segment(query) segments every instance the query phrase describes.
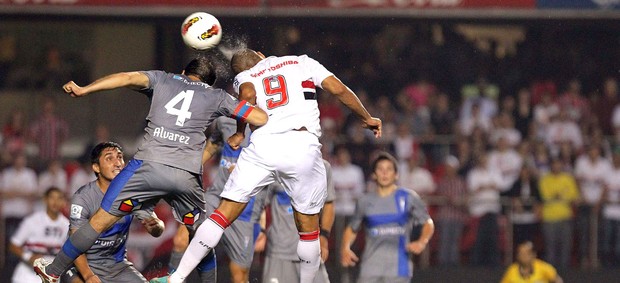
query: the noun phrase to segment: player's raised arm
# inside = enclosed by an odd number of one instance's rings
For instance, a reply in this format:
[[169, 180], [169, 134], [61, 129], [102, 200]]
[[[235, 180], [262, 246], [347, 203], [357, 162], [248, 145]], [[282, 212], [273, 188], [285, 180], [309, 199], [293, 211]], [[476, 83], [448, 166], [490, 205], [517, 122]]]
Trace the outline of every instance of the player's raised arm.
[[263, 110], [257, 107], [250, 105], [255, 105], [256, 99], [256, 91], [253, 84], [248, 82], [249, 83], [243, 83], [239, 88], [239, 98], [243, 104], [245, 100], [245, 107], [250, 107], [248, 111], [250, 111], [245, 119], [241, 119], [237, 118], [237, 128], [236, 133], [229, 137], [228, 143], [232, 148], [236, 150], [245, 137], [245, 132], [246, 124], [249, 123], [255, 126], [261, 126], [267, 123], [268, 117], [267, 113]]
[[354, 92], [337, 78], [333, 75], [324, 79], [321, 84], [322, 88], [335, 96], [346, 106], [353, 111], [364, 124], [364, 127], [372, 130], [377, 138], [381, 137], [382, 123], [380, 119], [371, 116]]
[[64, 91], [74, 97], [82, 97], [94, 92], [116, 89], [116, 88], [127, 87], [133, 89], [143, 89], [149, 86], [149, 78], [144, 73], [138, 72], [122, 72], [109, 75], [101, 78], [84, 87], [78, 86], [75, 82], [71, 81], [62, 86]]

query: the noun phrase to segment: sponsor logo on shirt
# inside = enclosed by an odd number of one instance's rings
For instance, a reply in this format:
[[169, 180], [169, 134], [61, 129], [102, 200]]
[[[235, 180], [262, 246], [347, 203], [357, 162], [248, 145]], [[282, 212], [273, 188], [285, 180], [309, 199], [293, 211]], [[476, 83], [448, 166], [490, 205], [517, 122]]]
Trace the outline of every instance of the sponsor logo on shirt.
[[372, 237], [386, 236], [403, 235], [405, 234], [405, 228], [401, 227], [380, 227], [376, 228], [373, 228], [369, 230], [369, 236]]
[[159, 138], [177, 142], [184, 144], [189, 144], [190, 137], [185, 135], [181, 135], [176, 133], [173, 133], [168, 131], [162, 126], [163, 127], [158, 127], [154, 129], [153, 134], [153, 136]]
[[299, 64], [299, 62], [295, 60], [288, 60], [290, 61], [285, 61], [270, 67], [262, 70], [256, 73], [250, 75], [253, 77], [257, 77], [262, 75], [267, 71], [275, 71], [283, 67], [288, 65], [292, 65]]

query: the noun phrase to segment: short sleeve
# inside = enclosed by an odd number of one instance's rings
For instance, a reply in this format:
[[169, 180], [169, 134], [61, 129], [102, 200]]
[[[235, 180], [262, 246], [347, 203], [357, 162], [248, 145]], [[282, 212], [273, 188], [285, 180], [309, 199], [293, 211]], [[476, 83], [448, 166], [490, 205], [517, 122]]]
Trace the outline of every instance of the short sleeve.
[[70, 222], [70, 229], [77, 229], [89, 221], [92, 213], [87, 205], [87, 201], [84, 194], [75, 193], [73, 197], [71, 203], [69, 220]]
[[299, 56], [299, 60], [301, 61], [303, 65], [308, 71], [311, 76], [313, 81], [315, 85], [321, 87], [323, 80], [330, 76], [333, 76], [333, 73], [326, 69], [322, 64], [306, 55], [301, 55], [303, 56]]
[[166, 76], [166, 72], [158, 70], [153, 70], [149, 71], [142, 71], [140, 72], [147, 76], [149, 80], [149, 84], [147, 88], [139, 91], [147, 94], [152, 94], [153, 90], [155, 86], [162, 78]]
[[327, 195], [326, 202], [331, 202], [335, 201], [336, 197], [335, 186], [333, 180], [331, 165], [328, 161], [324, 160], [325, 170], [326, 168], [327, 186]]
[[411, 210], [411, 214], [415, 223], [418, 224], [422, 224], [424, 223], [431, 218], [427, 210], [426, 204], [424, 202], [415, 192], [411, 192], [410, 196]]
[[355, 211], [351, 218], [349, 222], [349, 225], [353, 231], [357, 233], [361, 229], [365, 213], [364, 208], [365, 197], [361, 197], [363, 198], [358, 199], [356, 203], [356, 206]]
[[31, 217], [27, 217], [19, 224], [18, 228], [15, 233], [11, 236], [11, 243], [19, 247], [23, 246], [25, 242], [26, 242], [28, 237], [31, 233], [30, 228], [34, 225], [40, 225], [36, 223], [33, 223], [33, 218]]

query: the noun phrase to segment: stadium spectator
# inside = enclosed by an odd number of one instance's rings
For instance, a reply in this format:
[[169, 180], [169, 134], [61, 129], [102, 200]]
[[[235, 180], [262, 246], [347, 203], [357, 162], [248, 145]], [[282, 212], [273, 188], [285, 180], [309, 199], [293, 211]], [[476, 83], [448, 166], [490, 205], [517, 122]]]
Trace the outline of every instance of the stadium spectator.
[[508, 138], [504, 137], [500, 137], [494, 150], [490, 151], [488, 155], [488, 167], [498, 171], [501, 175], [501, 182], [497, 185], [500, 192], [504, 193], [510, 190], [519, 176], [524, 161], [520, 154], [509, 144]]
[[550, 93], [546, 92], [542, 94], [540, 102], [534, 106], [534, 111], [533, 109], [534, 121], [537, 126], [537, 130], [536, 137], [543, 138], [545, 135], [548, 128], [555, 116], [559, 115], [560, 109], [554, 101]]
[[21, 259], [13, 274], [12, 283], [37, 283], [41, 282], [40, 278], [36, 275], [32, 268], [33, 261], [38, 258], [44, 257], [50, 259], [57, 254], [66, 237], [69, 226], [69, 221], [62, 213], [66, 204], [65, 193], [58, 188], [50, 187], [43, 193], [44, 210], [38, 211], [24, 218], [16, 232], [12, 234], [9, 246], [11, 253]]
[[513, 244], [513, 249], [516, 248], [516, 244], [528, 241], [536, 241], [540, 231], [539, 221], [540, 209], [540, 205], [539, 180], [533, 173], [531, 168], [525, 165], [521, 168], [519, 177], [506, 195], [511, 201], [511, 219], [513, 227], [513, 234], [512, 238]]
[[557, 273], [556, 269], [550, 264], [537, 258], [533, 243], [529, 241], [519, 243], [519, 244], [516, 250], [516, 262], [512, 264], [508, 267], [500, 282], [501, 283], [539, 282], [560, 283], [564, 282], [562, 279]]
[[467, 176], [467, 185], [469, 192], [469, 214], [474, 217], [478, 224], [476, 234], [476, 239], [471, 251], [470, 264], [478, 266], [484, 266], [493, 267], [500, 264], [499, 233], [498, 217], [501, 211], [500, 194], [500, 187], [502, 182], [502, 178], [500, 173], [489, 166], [487, 153], [480, 153], [477, 157], [475, 167], [470, 170]]
[[550, 171], [551, 163], [551, 157], [548, 149], [546, 145], [543, 141], [537, 141], [534, 146], [533, 153], [533, 157], [532, 164], [535, 170], [535, 174], [539, 177], [545, 175]]
[[577, 213], [577, 230], [579, 238], [579, 256], [583, 267], [596, 267], [598, 259], [593, 255], [597, 254], [592, 249], [597, 245], [592, 241], [599, 241], [596, 237], [592, 238], [593, 233], [598, 226], [597, 223], [602, 201], [602, 197], [604, 190], [604, 182], [607, 175], [611, 174], [612, 170], [610, 161], [602, 156], [600, 147], [591, 145], [584, 154], [582, 154], [577, 158], [575, 168], [575, 175], [580, 191], [583, 202], [579, 206]]
[[553, 159], [551, 165], [551, 171], [540, 178], [540, 193], [542, 201], [542, 219], [546, 260], [554, 266], [563, 269], [569, 266], [573, 240], [573, 218], [574, 220], [573, 208], [580, 198], [576, 181], [573, 175], [562, 171], [563, 164], [561, 160], [557, 159]]
[[618, 82], [616, 78], [612, 77], [607, 77], [603, 83], [602, 94], [598, 98], [593, 106], [592, 112], [594, 113], [597, 119], [597, 123], [601, 128], [604, 135], [608, 136], [614, 134], [614, 129], [612, 117], [614, 116], [615, 109], [620, 101], [618, 95]]
[[406, 121], [401, 121], [398, 125], [396, 135], [392, 143], [393, 152], [395, 152], [395, 156], [400, 163], [404, 162], [408, 159], [414, 154], [420, 154], [416, 151], [417, 147], [416, 139], [412, 133], [409, 123]]
[[[26, 144], [27, 135], [26, 124], [26, 119], [25, 114], [22, 110], [18, 109], [13, 109], [10, 113], [6, 122], [3, 126], [1, 136], [2, 137], [1, 141], [2, 149], [8, 157], [13, 156], [19, 153], [24, 152]], [[0, 162], [0, 167], [2, 164]]]
[[558, 98], [557, 102], [559, 107], [567, 112], [569, 119], [576, 121], [586, 121], [588, 117], [589, 113], [589, 103], [586, 98], [583, 97], [582, 92], [582, 87], [580, 79], [572, 79], [568, 84], [566, 91]]
[[14, 158], [12, 165], [2, 171], [0, 182], [0, 187], [2, 199], [2, 216], [5, 222], [6, 236], [10, 236], [15, 230], [22, 219], [32, 213], [34, 209], [34, 200], [40, 196], [40, 192], [38, 189], [37, 177], [36, 173], [32, 168], [28, 167], [26, 153], [19, 153]]
[[560, 144], [568, 142], [573, 149], [578, 151], [581, 150], [583, 143], [583, 139], [581, 130], [576, 122], [570, 119], [569, 114], [567, 109], [561, 108], [558, 116], [553, 119], [546, 130], [544, 138], [553, 155], [560, 151], [559, 150]]
[[459, 119], [459, 124], [460, 122], [459, 128], [460, 134], [466, 136], [470, 136], [475, 129], [481, 129], [484, 133], [488, 133], [492, 127], [492, 123], [490, 117], [481, 114], [481, 107], [479, 103], [474, 103], [471, 107], [471, 115], [465, 117], [461, 116]]
[[460, 166], [458, 159], [453, 156], [447, 156], [444, 163], [445, 173], [440, 179], [437, 186], [437, 195], [444, 198], [445, 202], [440, 206], [436, 217], [438, 224], [440, 235], [438, 253], [438, 259], [440, 264], [448, 266], [458, 266], [460, 263], [460, 245], [461, 237], [467, 216], [466, 202], [467, 188], [464, 178], [457, 173]]
[[534, 117], [533, 110], [531, 102], [531, 94], [528, 88], [523, 88], [518, 91], [517, 96], [516, 106], [512, 114], [514, 122], [515, 127], [520, 133], [522, 137], [528, 137], [530, 129], [530, 125], [533, 121]]
[[517, 147], [522, 140], [522, 136], [520, 132], [516, 129], [514, 125], [514, 121], [511, 114], [506, 112], [501, 112], [495, 119], [496, 122], [492, 132], [489, 135], [489, 140], [491, 145], [497, 145], [499, 139], [502, 138], [507, 142], [509, 147], [513, 148]]
[[399, 168], [402, 168], [399, 174], [399, 185], [406, 188], [411, 189], [420, 195], [423, 199], [427, 196], [433, 194], [436, 190], [436, 184], [430, 171], [425, 168], [426, 159], [423, 153], [419, 152], [413, 154], [403, 163], [399, 164]]
[[56, 159], [50, 161], [45, 171], [41, 172], [38, 176], [39, 191], [43, 191], [51, 186], [58, 188], [64, 193], [66, 193], [68, 184], [67, 179], [67, 174], [63, 167], [63, 164], [61, 160]]
[[605, 191], [602, 200], [602, 219], [601, 223], [602, 229], [602, 234], [601, 257], [603, 265], [611, 267], [617, 267], [620, 263], [620, 151], [616, 150], [613, 155], [613, 164], [610, 172], [604, 176], [604, 185]]
[[68, 138], [69, 130], [67, 123], [55, 113], [55, 103], [54, 99], [50, 97], [46, 97], [42, 104], [41, 115], [34, 120], [30, 125], [29, 134], [30, 140], [34, 141], [38, 148], [37, 161], [34, 166], [37, 170], [41, 170], [49, 161], [62, 158], [60, 151], [62, 144]]

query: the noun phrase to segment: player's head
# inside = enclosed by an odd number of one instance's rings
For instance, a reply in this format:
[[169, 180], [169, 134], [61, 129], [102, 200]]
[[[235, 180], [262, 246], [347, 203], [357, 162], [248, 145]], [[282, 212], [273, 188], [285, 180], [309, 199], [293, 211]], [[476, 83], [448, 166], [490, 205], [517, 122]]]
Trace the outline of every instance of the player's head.
[[59, 188], [52, 186], [45, 191], [43, 199], [46, 206], [47, 212], [53, 214], [58, 214], [65, 207], [66, 201], [64, 194]]
[[234, 75], [236, 75], [240, 73], [253, 67], [265, 57], [262, 53], [255, 51], [251, 49], [243, 49], [238, 51], [232, 56], [231, 61], [231, 67], [233, 71]]
[[108, 141], [97, 144], [91, 151], [91, 163], [93, 171], [98, 178], [103, 178], [110, 181], [117, 175], [118, 175], [125, 164], [124, 160], [122, 147], [117, 143]]
[[216, 70], [210, 60], [203, 56], [199, 56], [188, 63], [183, 71], [184, 75], [188, 76], [192, 75], [197, 77], [203, 82], [210, 85], [214, 84], [217, 78]]
[[377, 157], [372, 164], [372, 177], [377, 183], [381, 187], [386, 187], [394, 184], [398, 178], [398, 171], [397, 162], [395, 158], [390, 154], [386, 152], [381, 152]]
[[535, 251], [533, 243], [531, 241], [527, 241], [518, 245], [517, 249], [516, 260], [518, 264], [523, 266], [530, 265], [536, 257], [536, 251]]

